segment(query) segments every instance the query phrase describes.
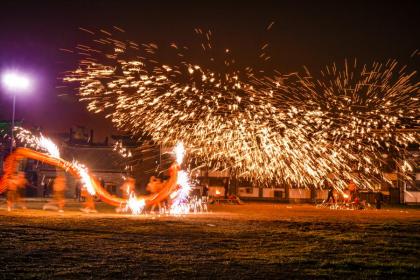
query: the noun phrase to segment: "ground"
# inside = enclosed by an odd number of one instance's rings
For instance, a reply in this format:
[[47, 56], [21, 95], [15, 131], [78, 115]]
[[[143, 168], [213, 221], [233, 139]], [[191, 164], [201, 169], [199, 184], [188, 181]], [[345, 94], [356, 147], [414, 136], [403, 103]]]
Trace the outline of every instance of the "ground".
[[257, 204], [212, 206], [209, 213], [178, 217], [134, 216], [114, 214], [111, 208], [103, 204], [99, 205], [100, 214], [85, 214], [78, 211], [79, 205], [72, 203], [63, 214], [39, 210], [42, 204], [32, 202], [28, 206], [35, 209], [11, 211], [0, 210], [0, 279], [29, 278], [49, 278], [64, 279], [115, 278], [119, 279], [134, 278], [166, 279], [170, 278], [219, 279], [311, 279], [321, 278], [386, 279], [420, 279], [420, 210], [405, 208], [354, 211], [321, 209], [308, 205]]

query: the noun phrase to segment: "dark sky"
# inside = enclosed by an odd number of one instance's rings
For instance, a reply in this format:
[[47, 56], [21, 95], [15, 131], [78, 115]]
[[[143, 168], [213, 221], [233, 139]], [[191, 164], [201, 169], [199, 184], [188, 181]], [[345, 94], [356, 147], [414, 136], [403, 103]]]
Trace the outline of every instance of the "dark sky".
[[[26, 70], [37, 80], [33, 92], [17, 99], [17, 117], [35, 125], [40, 125], [50, 132], [65, 131], [72, 125], [77, 124], [95, 128], [101, 138], [109, 133], [111, 125], [100, 116], [88, 113], [83, 104], [77, 102], [74, 91], [68, 90], [64, 92], [55, 88], [62, 84], [57, 78], [62, 71], [69, 70], [76, 62], [74, 58], [62, 52], [58, 48], [72, 48], [82, 39], [78, 27], [95, 28], [109, 28], [114, 25], [125, 28], [127, 38], [143, 44], [151, 41], [167, 43], [173, 41], [188, 45], [193, 38], [193, 28], [200, 27], [213, 30], [216, 47], [231, 49], [235, 58], [243, 64], [258, 67], [273, 67], [286, 72], [300, 70], [304, 64], [314, 71], [334, 61], [340, 62], [347, 58], [357, 57], [360, 62], [384, 61], [389, 58], [396, 58], [404, 64], [411, 63], [416, 71], [416, 65], [410, 57], [411, 53], [419, 47], [420, 30], [418, 17], [420, 10], [420, 1], [233, 1], [91, 1], [87, 0], [47, 1], [2, 0], [0, 6], [0, 70], [14, 68]], [[11, 119], [11, 98], [5, 92], [0, 92], [0, 119]], [[258, 50], [264, 42], [270, 42], [269, 52], [272, 58], [266, 66], [257, 59]], [[269, 33], [264, 30], [271, 21], [276, 21]]]

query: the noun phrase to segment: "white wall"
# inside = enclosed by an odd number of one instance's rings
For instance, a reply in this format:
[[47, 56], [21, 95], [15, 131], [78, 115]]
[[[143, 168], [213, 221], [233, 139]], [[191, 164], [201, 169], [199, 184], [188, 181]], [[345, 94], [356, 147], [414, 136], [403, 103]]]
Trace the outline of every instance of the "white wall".
[[[242, 187], [238, 187], [238, 196], [241, 197], [259, 197], [259, 189], [257, 188], [250, 188]], [[252, 193], [247, 193], [247, 189], [252, 189]]]
[[[328, 190], [317, 190], [316, 192], [317, 196], [315, 197], [319, 200], [322, 200], [327, 199], [328, 195]], [[334, 194], [335, 196], [335, 193]]]
[[294, 189], [290, 188], [289, 191], [289, 198], [292, 199], [310, 199], [311, 197], [311, 193], [309, 189]]
[[404, 191], [404, 202], [407, 203], [420, 203], [420, 192]]
[[281, 191], [283, 194], [283, 199], [285, 196], [285, 189], [283, 188], [264, 188], [263, 191], [263, 197], [266, 198], [274, 198], [274, 192], [277, 191]]

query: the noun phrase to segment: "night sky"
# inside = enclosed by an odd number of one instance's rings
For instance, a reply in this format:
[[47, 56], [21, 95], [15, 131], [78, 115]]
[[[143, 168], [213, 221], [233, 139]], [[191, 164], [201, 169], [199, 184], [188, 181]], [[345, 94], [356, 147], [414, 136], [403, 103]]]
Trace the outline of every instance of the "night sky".
[[[414, 59], [409, 57], [420, 45], [420, 31], [418, 23], [420, 1], [322, 1], [228, 1], [183, 1], [44, 1], [2, 0], [0, 6], [0, 70], [15, 68], [28, 72], [36, 81], [33, 91], [17, 98], [17, 118], [34, 125], [41, 126], [48, 132], [67, 131], [71, 125], [83, 125], [94, 128], [98, 137], [103, 137], [112, 132], [111, 125], [100, 116], [89, 113], [82, 104], [77, 101], [75, 89], [69, 88], [56, 88], [64, 85], [58, 78], [63, 71], [73, 69], [77, 63], [76, 58], [58, 49], [71, 48], [83, 40], [83, 34], [78, 28], [110, 28], [114, 25], [126, 29], [126, 38], [141, 43], [155, 42], [162, 44], [173, 42], [188, 45], [192, 42], [194, 28], [212, 29], [216, 48], [229, 48], [239, 65], [290, 72], [301, 70], [304, 64], [315, 73], [327, 64], [357, 57], [359, 62], [368, 63], [395, 58], [417, 71], [419, 57]], [[11, 119], [11, 97], [2, 91], [0, 95], [0, 119]], [[260, 47], [267, 41], [270, 45], [268, 51], [272, 59], [264, 64], [258, 57]], [[268, 32], [266, 28], [272, 21], [276, 22]]]

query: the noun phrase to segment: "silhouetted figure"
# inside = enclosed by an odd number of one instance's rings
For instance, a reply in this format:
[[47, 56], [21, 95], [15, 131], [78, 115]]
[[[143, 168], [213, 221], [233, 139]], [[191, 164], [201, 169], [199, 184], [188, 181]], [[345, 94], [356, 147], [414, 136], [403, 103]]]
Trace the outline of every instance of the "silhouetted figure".
[[79, 181], [76, 183], [75, 190], [75, 199], [80, 202], [81, 196], [81, 184]]
[[207, 183], [203, 185], [202, 198], [202, 202], [203, 202], [207, 203], [208, 201], [208, 194], [209, 188], [207, 184]]
[[85, 207], [80, 210], [84, 212], [87, 213], [97, 213], [97, 212], [94, 201], [94, 197], [90, 194], [86, 188], [85, 186], [81, 191], [81, 196], [84, 197], [85, 201], [84, 205]]
[[351, 180], [350, 181], [348, 187], [350, 194], [350, 201], [354, 201], [354, 200], [356, 196], [357, 187], [355, 183]]
[[381, 193], [380, 191], [376, 193], [375, 198], [376, 205], [376, 209], [381, 209], [381, 207], [383, 200], [383, 196], [382, 191]]
[[43, 198], [46, 198], [48, 194], [48, 184], [45, 182], [42, 183], [43, 194]]
[[65, 210], [63, 210], [65, 203], [65, 198], [66, 180], [64, 175], [58, 175], [55, 179], [53, 185], [53, 197], [52, 201], [49, 202], [43, 206], [44, 211], [45, 210], [59, 210], [57, 211], [62, 212]]
[[227, 199], [229, 192], [229, 180], [230, 179], [226, 178], [224, 180], [224, 198]]
[[328, 195], [326, 200], [325, 201], [327, 204], [332, 198], [332, 202], [335, 203], [334, 190], [333, 186], [332, 185], [329, 181], [326, 180], [325, 179], [324, 184], [328, 191]]

